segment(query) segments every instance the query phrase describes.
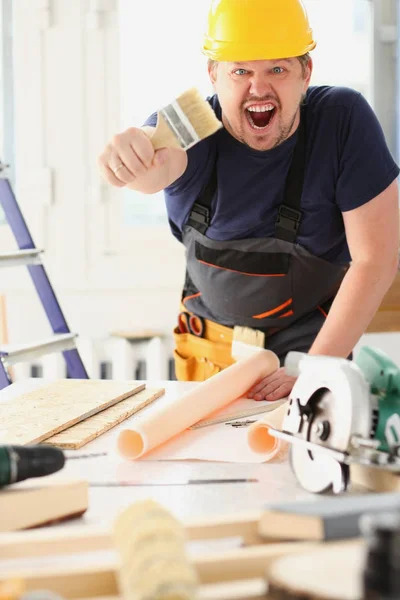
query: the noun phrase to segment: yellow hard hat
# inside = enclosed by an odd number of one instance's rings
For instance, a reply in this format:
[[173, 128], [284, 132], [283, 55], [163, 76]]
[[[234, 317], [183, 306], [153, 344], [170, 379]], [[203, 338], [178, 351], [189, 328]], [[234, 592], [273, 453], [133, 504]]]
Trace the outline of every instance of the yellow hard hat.
[[208, 30], [204, 38], [203, 53], [211, 59], [218, 61], [239, 62], [254, 60], [261, 60], [287, 58], [301, 56], [314, 49], [316, 45], [305, 8], [302, 0], [213, 0], [208, 16]]

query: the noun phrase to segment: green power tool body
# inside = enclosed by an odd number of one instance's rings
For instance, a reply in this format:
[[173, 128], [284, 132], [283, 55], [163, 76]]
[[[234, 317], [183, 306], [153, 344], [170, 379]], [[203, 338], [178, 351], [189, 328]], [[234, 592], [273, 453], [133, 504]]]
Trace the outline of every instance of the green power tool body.
[[355, 462], [384, 468], [400, 472], [400, 370], [386, 354], [378, 349], [366, 346], [361, 349], [355, 361], [323, 356], [311, 356], [296, 352], [289, 353], [285, 363], [287, 373], [298, 378], [290, 395], [288, 409], [281, 431], [270, 428], [270, 434], [290, 442], [290, 458], [292, 469], [301, 485], [310, 492], [319, 493], [332, 490], [337, 493], [347, 489], [349, 481], [349, 465]]
[[355, 362], [359, 366], [370, 386], [370, 392], [377, 400], [376, 417], [376, 431], [374, 432], [374, 439], [379, 442], [378, 450], [396, 455], [400, 446], [400, 369], [391, 360], [386, 354], [379, 350], [369, 347], [363, 347], [360, 352]]

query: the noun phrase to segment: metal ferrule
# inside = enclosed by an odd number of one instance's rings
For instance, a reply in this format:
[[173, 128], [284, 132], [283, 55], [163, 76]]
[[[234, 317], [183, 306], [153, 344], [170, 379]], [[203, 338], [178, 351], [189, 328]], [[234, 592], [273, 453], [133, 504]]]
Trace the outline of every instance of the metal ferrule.
[[188, 149], [200, 141], [200, 138], [189, 120], [177, 101], [174, 102], [160, 110], [160, 113], [178, 140], [182, 148], [186, 150]]

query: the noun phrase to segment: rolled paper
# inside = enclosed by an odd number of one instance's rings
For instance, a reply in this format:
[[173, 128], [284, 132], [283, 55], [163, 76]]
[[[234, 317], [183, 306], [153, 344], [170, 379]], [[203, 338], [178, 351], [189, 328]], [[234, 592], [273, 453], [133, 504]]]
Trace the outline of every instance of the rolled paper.
[[276, 371], [280, 366], [278, 356], [269, 350], [261, 350], [251, 356], [232, 365], [187, 392], [170, 404], [161, 405], [159, 409], [152, 410], [137, 421], [133, 428], [122, 431], [119, 436], [117, 442], [118, 449], [121, 455], [132, 460], [140, 457], [159, 445], [167, 441], [207, 416], [216, 410], [222, 408], [240, 397], [244, 396], [258, 381]]
[[274, 410], [268, 413], [249, 427], [247, 435], [247, 439], [250, 449], [256, 453], [265, 455], [265, 463], [273, 460], [279, 461], [286, 457], [289, 446], [289, 444], [283, 440], [278, 439], [272, 436], [269, 431], [269, 427], [281, 430], [288, 408], [288, 403], [287, 401]]

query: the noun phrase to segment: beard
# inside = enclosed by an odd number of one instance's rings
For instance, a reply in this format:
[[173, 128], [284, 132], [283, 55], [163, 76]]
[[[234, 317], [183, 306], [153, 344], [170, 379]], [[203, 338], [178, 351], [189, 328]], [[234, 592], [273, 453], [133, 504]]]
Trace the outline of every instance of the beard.
[[[293, 128], [300, 108], [304, 100], [303, 96], [301, 101], [293, 115], [283, 123], [280, 117], [280, 114], [274, 117], [275, 119], [279, 119], [277, 136], [271, 145], [271, 140], [268, 144], [268, 148], [263, 148], [263, 135], [258, 135], [258, 143], [252, 140], [247, 132], [245, 133], [242, 126], [239, 131], [235, 132], [235, 131], [226, 115], [224, 115], [228, 131], [241, 142], [250, 148], [261, 151], [275, 148], [281, 144], [287, 139], [288, 139], [293, 132]], [[280, 102], [277, 106], [281, 109]]]
[[290, 124], [285, 125], [281, 123], [279, 129], [278, 135], [273, 147], [274, 148], [278, 146], [286, 140], [291, 134], [295, 121], [297, 117], [297, 112], [296, 112], [293, 117], [290, 123]]

